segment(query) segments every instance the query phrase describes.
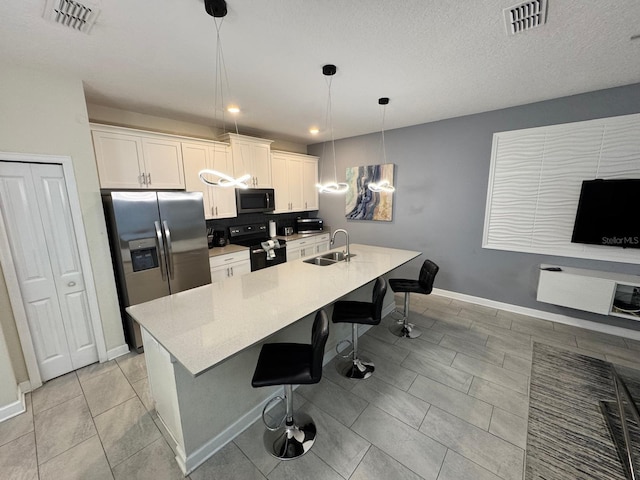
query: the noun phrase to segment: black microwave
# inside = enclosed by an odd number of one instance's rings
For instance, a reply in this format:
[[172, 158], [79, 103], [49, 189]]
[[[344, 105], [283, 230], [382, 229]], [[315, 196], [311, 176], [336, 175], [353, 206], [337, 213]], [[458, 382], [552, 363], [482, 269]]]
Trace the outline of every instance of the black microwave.
[[236, 189], [236, 200], [237, 212], [238, 214], [249, 213], [254, 213], [273, 212], [275, 208], [275, 196], [274, 189]]

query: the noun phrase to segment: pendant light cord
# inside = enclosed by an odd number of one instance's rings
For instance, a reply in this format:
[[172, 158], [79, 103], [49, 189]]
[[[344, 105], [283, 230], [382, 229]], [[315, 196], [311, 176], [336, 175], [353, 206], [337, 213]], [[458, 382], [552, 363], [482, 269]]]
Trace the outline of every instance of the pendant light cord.
[[[326, 108], [325, 127], [325, 131], [328, 130], [330, 134], [330, 138], [333, 157], [334, 175], [334, 180], [337, 184], [337, 178], [336, 155], [334, 133], [332, 121], [332, 100], [331, 89], [333, 76], [324, 77], [328, 87], [328, 92]], [[327, 142], [325, 141], [323, 145], [322, 157], [326, 159], [325, 155]], [[324, 168], [324, 162], [322, 162], [320, 176], [320, 181], [322, 181]]]
[[335, 143], [333, 126], [332, 119], [332, 103], [331, 88], [332, 84], [333, 76], [329, 76], [326, 80], [328, 85], [328, 105], [327, 107], [329, 124], [330, 136], [331, 140], [333, 157], [334, 173], [334, 180], [337, 184], [337, 175], [336, 158]]
[[[224, 99], [222, 75], [222, 71], [224, 63], [220, 32], [224, 20], [223, 16], [218, 22], [218, 18], [214, 18], [216, 29], [216, 48], [215, 71], [215, 84], [214, 113], [214, 117], [217, 121], [218, 105], [218, 100], [220, 96], [221, 105], [224, 105]], [[224, 134], [225, 128], [225, 121], [224, 108], [222, 111], [222, 121], [221, 130]]]
[[[222, 119], [222, 133], [224, 133], [226, 128], [224, 103], [224, 88], [226, 85], [227, 93], [231, 99], [231, 93], [230, 84], [223, 51], [220, 32], [225, 17], [221, 17], [218, 22], [218, 18], [214, 18], [216, 29], [216, 60], [215, 67], [216, 71], [215, 86], [215, 94], [214, 111], [217, 119], [218, 97], [220, 98]], [[236, 134], [239, 134], [239, 131], [236, 117], [232, 115]], [[220, 89], [219, 97], [218, 94], [218, 85]]]
[[380, 106], [382, 106], [382, 116], [381, 125], [382, 123], [381, 132], [381, 138], [383, 154], [383, 158], [385, 165], [387, 162], [386, 151], [384, 126], [385, 122], [386, 104]]

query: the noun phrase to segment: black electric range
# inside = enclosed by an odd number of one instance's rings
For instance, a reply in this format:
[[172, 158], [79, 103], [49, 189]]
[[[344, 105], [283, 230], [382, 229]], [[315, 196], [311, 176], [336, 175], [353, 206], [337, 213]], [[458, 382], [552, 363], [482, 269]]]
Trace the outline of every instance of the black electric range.
[[268, 225], [264, 223], [251, 224], [229, 227], [229, 243], [250, 247], [250, 255], [251, 271], [254, 271], [269, 267], [286, 262], [286, 241], [282, 240], [273, 240], [273, 246], [266, 243], [272, 240], [268, 234]]

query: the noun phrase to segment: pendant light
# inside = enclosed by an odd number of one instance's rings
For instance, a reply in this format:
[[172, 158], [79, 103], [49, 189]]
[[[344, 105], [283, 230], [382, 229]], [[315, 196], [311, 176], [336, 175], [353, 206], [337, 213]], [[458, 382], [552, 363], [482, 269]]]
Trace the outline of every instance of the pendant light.
[[[395, 191], [395, 188], [388, 179], [382, 179], [378, 182], [370, 182], [368, 185], [368, 189], [373, 192], [384, 193], [391, 193]], [[382, 106], [382, 118], [381, 139], [381, 143], [383, 154], [383, 163], [386, 164], [387, 163], [385, 142], [384, 131], [384, 123], [386, 106], [389, 102], [389, 98], [385, 97], [378, 98], [378, 104]]]
[[[226, 81], [227, 92], [229, 92], [229, 83], [225, 65], [220, 35], [220, 31], [223, 20], [217, 21], [218, 18], [222, 19], [227, 15], [227, 6], [225, 0], [205, 0], [205, 9], [208, 14], [213, 17], [216, 27], [216, 50], [215, 73], [214, 108], [214, 126], [218, 113], [218, 101], [220, 98], [222, 124], [222, 132], [225, 128], [224, 99], [224, 85]], [[227, 187], [247, 189], [248, 187], [247, 181], [251, 178], [251, 174], [245, 174], [236, 179], [222, 172], [210, 169], [202, 169], [198, 174], [201, 181], [207, 185], [217, 187]], [[239, 113], [239, 108], [235, 105], [230, 105], [226, 110], [234, 114]], [[234, 121], [236, 133], [238, 133], [237, 123], [234, 116]]]
[[[323, 65], [322, 71], [326, 78], [328, 89], [326, 124], [329, 128], [333, 158], [334, 176], [334, 182], [319, 183], [315, 186], [318, 188], [319, 193], [344, 194], [348, 189], [348, 184], [343, 182], [339, 183], [337, 181], [337, 172], [336, 163], [335, 144], [332, 120], [331, 97], [331, 88], [333, 76], [337, 71], [337, 67], [331, 64]], [[327, 159], [324, 154], [326, 146], [326, 141], [323, 145], [323, 158]], [[324, 170], [324, 160], [321, 165], [321, 181], [322, 179], [322, 170]]]

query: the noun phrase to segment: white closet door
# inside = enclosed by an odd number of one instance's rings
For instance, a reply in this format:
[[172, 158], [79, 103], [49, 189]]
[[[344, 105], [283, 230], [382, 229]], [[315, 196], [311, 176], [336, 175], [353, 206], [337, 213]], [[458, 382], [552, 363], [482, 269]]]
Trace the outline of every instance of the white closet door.
[[31, 165], [41, 218], [47, 237], [47, 246], [60, 306], [73, 368], [76, 369], [97, 361], [98, 356], [89, 308], [89, 304], [84, 281], [65, 182], [61, 165]]
[[[74, 282], [83, 286], [82, 275], [75, 276], [69, 268], [69, 250], [74, 250], [76, 269], [78, 255], [74, 236], [71, 232], [72, 241], [56, 239], [57, 231], [66, 229], [71, 223], [67, 204], [63, 209], [54, 199], [62, 196], [53, 192], [46, 193], [38, 190], [44, 188], [41, 181], [34, 182], [33, 170], [38, 172], [49, 168], [58, 169], [57, 178], [62, 179], [62, 167], [0, 162], [0, 206], [27, 317], [42, 380], [50, 379], [90, 363], [96, 362], [98, 358], [92, 331], [90, 343], [86, 341], [87, 332], [83, 333], [80, 327], [77, 340], [75, 331], [76, 325], [69, 319], [80, 309], [84, 309], [84, 323], [89, 323], [86, 295], [83, 300], [76, 300], [83, 295], [75, 293], [76, 301], [69, 301], [68, 296], [74, 297], [74, 292], [58, 289], [64, 284]], [[79, 350], [85, 350], [88, 343], [92, 344], [93, 355], [72, 355], [69, 348], [69, 337], [80, 346]], [[39, 197], [45, 198], [49, 197], [56, 213], [39, 210]], [[63, 181], [56, 188], [65, 190], [63, 197], [66, 202], [66, 188]], [[49, 190], [56, 182], [46, 182]], [[74, 363], [74, 357], [78, 357], [81, 364]], [[66, 273], [70, 273], [71, 277], [65, 278]], [[75, 310], [70, 316], [69, 310]]]

